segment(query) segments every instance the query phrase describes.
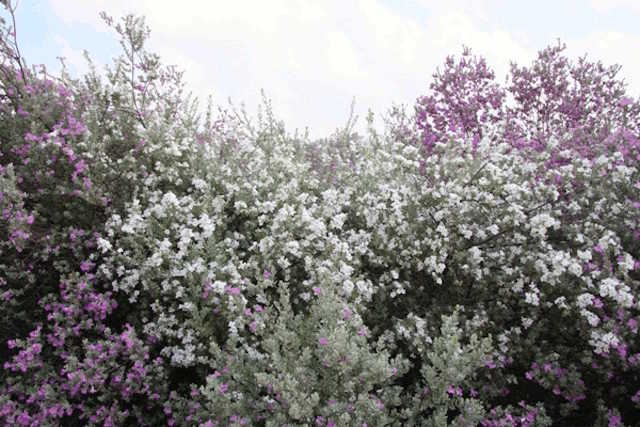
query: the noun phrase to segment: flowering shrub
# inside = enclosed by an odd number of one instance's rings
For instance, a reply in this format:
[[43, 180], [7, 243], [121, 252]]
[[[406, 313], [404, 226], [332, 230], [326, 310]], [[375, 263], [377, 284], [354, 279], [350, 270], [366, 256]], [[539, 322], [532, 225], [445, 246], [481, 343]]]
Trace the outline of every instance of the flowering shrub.
[[[0, 420], [7, 425], [370, 425], [536, 426], [635, 423], [640, 401], [638, 206], [640, 182], [635, 152], [639, 130], [632, 125], [604, 137], [600, 120], [608, 119], [620, 126], [638, 122], [638, 105], [603, 83], [590, 88], [608, 105], [574, 114], [559, 126], [565, 110], [553, 103], [536, 106], [541, 111], [554, 107], [558, 120], [518, 110], [503, 114], [504, 91], [494, 84], [469, 85], [463, 79], [490, 81], [493, 77], [482, 60], [463, 60], [455, 86], [435, 85], [442, 95], [420, 100], [414, 127], [399, 110], [392, 112], [384, 137], [371, 130], [368, 139], [351, 133], [350, 127], [316, 143], [287, 133], [268, 108], [256, 125], [241, 114], [220, 109], [214, 121], [210, 103], [203, 123], [182, 91], [181, 74], [143, 49], [149, 33], [142, 19], [128, 16], [119, 25], [102, 16], [121, 36], [124, 53], [103, 82], [94, 70], [80, 82], [64, 74], [59, 81], [27, 69], [9, 29], [4, 28], [0, 105], [0, 160], [3, 344], [0, 390]], [[582, 125], [593, 152], [556, 159], [559, 153], [577, 147], [562, 139]], [[513, 68], [518, 93], [549, 61], [564, 64], [553, 49], [543, 52], [533, 74]], [[549, 130], [534, 149], [513, 142]]]

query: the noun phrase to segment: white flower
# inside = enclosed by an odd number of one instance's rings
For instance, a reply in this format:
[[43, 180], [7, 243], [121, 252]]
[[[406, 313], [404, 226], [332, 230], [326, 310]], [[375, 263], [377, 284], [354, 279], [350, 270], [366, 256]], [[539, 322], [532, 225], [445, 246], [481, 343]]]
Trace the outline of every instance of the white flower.
[[626, 308], [630, 307], [632, 306], [633, 296], [630, 291], [632, 290], [626, 285], [620, 283], [617, 279], [613, 278], [607, 278], [602, 281], [600, 286], [599, 291], [600, 296], [605, 297], [609, 297], [615, 300], [619, 304]]
[[577, 306], [583, 309], [586, 307], [591, 305], [593, 300], [594, 296], [588, 293], [582, 293], [584, 294], [580, 294], [577, 298]]
[[344, 293], [346, 296], [350, 296], [354, 288], [354, 285], [352, 281], [348, 280], [347, 280], [343, 282], [343, 289]]
[[230, 336], [235, 337], [239, 336], [238, 335], [238, 329], [235, 321], [230, 321], [228, 325], [228, 328]]
[[627, 272], [633, 270], [634, 268], [634, 261], [633, 257], [629, 254], [625, 253], [622, 261], [618, 264], [621, 268]]
[[568, 270], [569, 272], [578, 277], [581, 276], [582, 272], [582, 268], [577, 262], [573, 262], [569, 265]]
[[541, 213], [530, 219], [531, 234], [541, 239], [546, 237], [547, 229], [553, 227], [557, 226], [557, 221], [553, 218], [547, 213]]
[[556, 298], [556, 300], [554, 300], [554, 304], [561, 308], [565, 309], [569, 308], [566, 303], [566, 298], [563, 296]]
[[410, 339], [411, 337], [410, 331], [405, 327], [402, 325], [398, 325], [396, 328], [397, 332], [404, 338], [406, 339]]
[[407, 292], [406, 291], [403, 286], [399, 282], [395, 281], [391, 283], [394, 288], [390, 294], [391, 298], [395, 298], [396, 296], [405, 294]]
[[525, 302], [534, 306], [538, 306], [539, 304], [539, 298], [537, 294], [533, 292], [528, 292], [526, 293], [525, 294]]
[[219, 294], [223, 294], [225, 292], [226, 284], [225, 282], [219, 281], [214, 281], [212, 285], [213, 291]]
[[340, 273], [345, 277], [351, 277], [352, 274], [354, 270], [354, 268], [342, 262], [341, 261]]
[[164, 253], [169, 252], [171, 248], [172, 245], [170, 241], [166, 238], [165, 238], [160, 242], [159, 247], [160, 251]]
[[419, 317], [415, 316], [414, 317], [416, 329], [416, 334], [421, 337], [425, 335], [425, 333], [424, 329], [426, 325], [426, 324], [425, 320]]
[[173, 192], [169, 192], [165, 194], [164, 195], [161, 202], [164, 206], [174, 205], [178, 205], [179, 204], [178, 200], [176, 196]]
[[296, 241], [289, 241], [285, 246], [285, 250], [293, 255], [298, 257], [301, 256], [299, 243]]
[[110, 242], [109, 241], [102, 238], [98, 238], [97, 243], [99, 248], [103, 254], [112, 249], [112, 246]]
[[326, 232], [326, 228], [325, 223], [317, 219], [312, 219], [309, 224], [309, 228], [313, 234], [318, 236], [322, 235]]
[[611, 346], [617, 346], [619, 342], [618, 338], [614, 334], [610, 332], [603, 334], [598, 331], [592, 331], [591, 338], [589, 342], [595, 349], [596, 354], [608, 353]]
[[617, 294], [616, 286], [620, 283], [616, 279], [612, 278], [607, 278], [602, 281], [599, 289], [599, 293], [601, 297], [609, 297], [614, 298]]
[[338, 230], [342, 229], [344, 222], [346, 218], [346, 214], [345, 213], [341, 213], [339, 214], [334, 216], [331, 221], [331, 227]]
[[585, 262], [587, 262], [591, 260], [592, 258], [592, 252], [588, 250], [586, 251], [584, 251], [578, 250], [577, 253], [579, 259]]
[[448, 231], [446, 227], [445, 227], [443, 223], [439, 223], [436, 229], [436, 231], [440, 234], [445, 237], [448, 236]]
[[524, 287], [524, 284], [522, 279], [520, 278], [516, 280], [512, 286], [512, 290], [517, 293], [521, 292]]
[[278, 266], [279, 265], [282, 269], [286, 269], [290, 266], [290, 262], [284, 257], [282, 256], [277, 259]]
[[523, 317], [522, 320], [522, 324], [525, 329], [529, 328], [533, 323], [533, 319], [527, 317]]
[[127, 223], [126, 223], [122, 225], [121, 230], [123, 232], [129, 234], [134, 234], [135, 232], [135, 230], [131, 224]]
[[212, 220], [206, 213], [202, 213], [197, 223], [203, 230], [203, 237], [206, 238], [210, 237], [215, 229], [215, 225]]
[[606, 165], [609, 161], [609, 159], [604, 155], [602, 155], [598, 157], [595, 162], [597, 166], [601, 166]]
[[482, 260], [481, 251], [478, 247], [474, 246], [467, 250], [470, 252], [472, 259], [475, 263], [477, 263]]
[[152, 267], [158, 267], [162, 265], [163, 261], [162, 255], [158, 252], [154, 252], [151, 257], [147, 260], [147, 264]]
[[599, 325], [600, 321], [599, 317], [593, 313], [585, 309], [584, 309], [580, 311], [581, 315], [586, 318], [588, 322], [591, 326], [595, 327]]
[[205, 181], [199, 178], [196, 178], [192, 179], [192, 184], [195, 188], [199, 190], [202, 190], [207, 187], [205, 186], [207, 185]]

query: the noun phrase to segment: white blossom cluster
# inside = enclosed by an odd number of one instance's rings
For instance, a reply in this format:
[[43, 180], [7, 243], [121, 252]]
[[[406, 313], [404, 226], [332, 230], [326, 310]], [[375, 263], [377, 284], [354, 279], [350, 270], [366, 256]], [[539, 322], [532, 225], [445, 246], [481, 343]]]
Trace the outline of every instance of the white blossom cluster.
[[[496, 336], [496, 349], [507, 354], [525, 330], [549, 328], [550, 321], [572, 315], [591, 327], [589, 343], [600, 353], [618, 342], [614, 328], [591, 309], [596, 294], [612, 307], [631, 308], [636, 284], [629, 281], [634, 259], [624, 251], [620, 235], [626, 221], [633, 222], [626, 203], [609, 197], [606, 184], [599, 184], [603, 170], [626, 177], [630, 172], [602, 161], [586, 168], [580, 159], [561, 170], [565, 183], [577, 178], [594, 186], [575, 196], [550, 183], [558, 172], [541, 169], [542, 159], [524, 160], [505, 145], [482, 140], [474, 152], [468, 142], [438, 145], [421, 167], [421, 150], [374, 135], [366, 139], [339, 133], [322, 145], [295, 138], [266, 125], [260, 131], [238, 130], [233, 140], [221, 135], [206, 145], [188, 145], [169, 138], [166, 147], [151, 144], [146, 150], [158, 160], [121, 216], [114, 215], [97, 246], [106, 259], [100, 273], [110, 278], [114, 290], [140, 307], [144, 331], [164, 344], [163, 354], [176, 366], [223, 363], [233, 352], [234, 364], [251, 384], [270, 385], [289, 392], [290, 408], [302, 419], [313, 411], [301, 396], [334, 388], [319, 372], [327, 368], [353, 379], [360, 375], [367, 385], [391, 380], [391, 369], [407, 369], [408, 358], [391, 359], [385, 351], [407, 345], [413, 355], [435, 353], [477, 362], [490, 352], [485, 342], [482, 355], [446, 341], [463, 335], [463, 330], [439, 327], [455, 302], [469, 313], [483, 313], [483, 321], [470, 322], [465, 332]], [[472, 374], [470, 370], [436, 372], [425, 358], [421, 380], [445, 390], [444, 376], [457, 384]], [[519, 319], [507, 317], [518, 306]], [[216, 378], [207, 387], [222, 387]], [[620, 256], [619, 268], [608, 268]], [[363, 399], [352, 403], [367, 407]]]

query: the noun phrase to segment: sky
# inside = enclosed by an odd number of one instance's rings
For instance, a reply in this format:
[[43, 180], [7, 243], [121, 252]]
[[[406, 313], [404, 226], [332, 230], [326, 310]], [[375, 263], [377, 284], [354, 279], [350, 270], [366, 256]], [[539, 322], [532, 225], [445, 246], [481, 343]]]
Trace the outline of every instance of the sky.
[[476, 55], [484, 57], [500, 83], [504, 83], [512, 61], [521, 66], [530, 65], [542, 49], [560, 40], [567, 45], [565, 54], [573, 61], [586, 54], [591, 61], [602, 61], [605, 66], [620, 64], [622, 68], [618, 75], [627, 83], [628, 94], [636, 99], [640, 94], [640, 0], [540, 0], [535, 2], [508, 0], [192, 0], [20, 0], [16, 12], [18, 40], [23, 55], [29, 64], [44, 64], [51, 73], [60, 71], [59, 57], [63, 57], [72, 76], [80, 76], [89, 69], [82, 53], [86, 49], [100, 70], [120, 53], [117, 34], [98, 17], [101, 10], [117, 19], [129, 13], [145, 16], [152, 33], [146, 49], [160, 55], [164, 64], [174, 64], [184, 71], [185, 86], [203, 101], [211, 94], [215, 105], [228, 106], [228, 98], [237, 106], [244, 102], [249, 114], [255, 114], [263, 89], [270, 100], [276, 117], [283, 120], [288, 131], [309, 129], [311, 139], [326, 137], [347, 123], [352, 102], [355, 98], [355, 113], [360, 117], [356, 130], [364, 134], [367, 110], [374, 111], [376, 128], [382, 130], [382, 118], [393, 105], [404, 105], [410, 114], [417, 98], [427, 93], [433, 75], [449, 54], [459, 58], [465, 45]]

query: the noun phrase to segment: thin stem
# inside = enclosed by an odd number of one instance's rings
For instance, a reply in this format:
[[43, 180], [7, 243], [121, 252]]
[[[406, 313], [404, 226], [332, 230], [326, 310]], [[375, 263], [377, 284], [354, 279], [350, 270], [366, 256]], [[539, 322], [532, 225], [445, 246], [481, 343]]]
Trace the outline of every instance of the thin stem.
[[16, 5], [12, 6], [10, 1], [7, 2], [7, 7], [10, 12], [11, 17], [12, 21], [12, 34], [14, 46], [16, 53], [16, 60], [20, 69], [22, 79], [24, 79], [25, 75], [23, 66], [22, 61], [22, 55], [21, 55], [17, 39], [17, 35], [15, 15], [15, 11], [20, 1], [16, 0]]

